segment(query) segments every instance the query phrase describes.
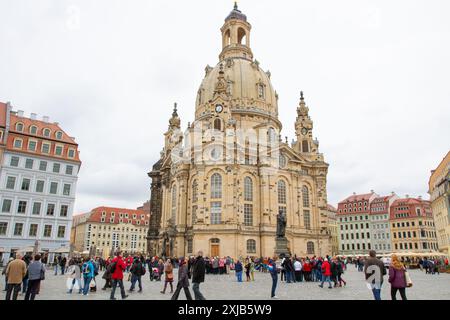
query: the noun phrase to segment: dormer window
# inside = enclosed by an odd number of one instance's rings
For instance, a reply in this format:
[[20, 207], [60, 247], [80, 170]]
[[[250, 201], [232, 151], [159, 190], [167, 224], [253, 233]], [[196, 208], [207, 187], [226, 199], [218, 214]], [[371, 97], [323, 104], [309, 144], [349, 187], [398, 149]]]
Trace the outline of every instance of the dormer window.
[[21, 122], [17, 123], [16, 124], [16, 131], [23, 132], [23, 130], [24, 126], [23, 123], [19, 123]]
[[37, 134], [37, 127], [33, 125], [31, 126], [30, 126], [29, 130], [30, 134], [34, 134], [33, 135]]
[[50, 133], [51, 133], [50, 129], [46, 128], [43, 130], [43, 135], [46, 137], [50, 137]]
[[68, 152], [68, 157], [70, 158], [74, 158], [75, 156], [75, 150], [73, 149], [69, 149]]
[[56, 139], [61, 140], [63, 136], [63, 133], [61, 131], [57, 131], [59, 132], [56, 132], [55, 137], [56, 135]]

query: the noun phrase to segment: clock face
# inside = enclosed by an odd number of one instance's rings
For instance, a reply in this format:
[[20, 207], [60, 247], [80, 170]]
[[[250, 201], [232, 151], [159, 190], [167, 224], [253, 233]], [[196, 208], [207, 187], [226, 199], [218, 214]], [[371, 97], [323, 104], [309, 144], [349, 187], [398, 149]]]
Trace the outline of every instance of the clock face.
[[308, 133], [308, 130], [305, 128], [302, 129], [302, 134], [305, 135]]
[[217, 104], [219, 105], [216, 105], [215, 110], [217, 113], [221, 113], [223, 110], [223, 106], [221, 104]]

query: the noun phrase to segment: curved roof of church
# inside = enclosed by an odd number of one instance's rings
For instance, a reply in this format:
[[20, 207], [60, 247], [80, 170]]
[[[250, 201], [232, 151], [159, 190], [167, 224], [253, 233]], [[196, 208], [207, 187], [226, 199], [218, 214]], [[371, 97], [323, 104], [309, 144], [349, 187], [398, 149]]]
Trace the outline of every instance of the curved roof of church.
[[226, 21], [233, 19], [236, 19], [241, 20], [247, 22], [247, 16], [241, 12], [238, 8], [237, 4], [236, 2], [233, 10], [232, 10], [225, 20]]

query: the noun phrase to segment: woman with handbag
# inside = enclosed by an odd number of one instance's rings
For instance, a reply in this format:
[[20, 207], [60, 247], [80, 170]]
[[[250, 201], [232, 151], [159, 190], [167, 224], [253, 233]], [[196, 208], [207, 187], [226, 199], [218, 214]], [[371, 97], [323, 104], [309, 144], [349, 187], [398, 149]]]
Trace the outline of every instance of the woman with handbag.
[[35, 296], [38, 292], [40, 286], [40, 282], [45, 279], [45, 266], [40, 261], [41, 257], [38, 253], [34, 258], [34, 261], [29, 265], [28, 270], [28, 285], [25, 297], [25, 300], [35, 300]]
[[391, 285], [391, 296], [392, 300], [397, 300], [396, 297], [397, 291], [399, 291], [401, 296], [402, 300], [407, 300], [406, 293], [406, 287], [412, 287], [412, 282], [406, 269], [404, 265], [398, 258], [396, 255], [393, 255], [391, 264], [389, 268], [389, 282]]
[[173, 291], [173, 267], [170, 259], [167, 259], [166, 263], [164, 264], [164, 268], [165, 278], [164, 289], [159, 293], [165, 294], [166, 288], [167, 288], [167, 284], [170, 284], [171, 292], [170, 292], [172, 295]]

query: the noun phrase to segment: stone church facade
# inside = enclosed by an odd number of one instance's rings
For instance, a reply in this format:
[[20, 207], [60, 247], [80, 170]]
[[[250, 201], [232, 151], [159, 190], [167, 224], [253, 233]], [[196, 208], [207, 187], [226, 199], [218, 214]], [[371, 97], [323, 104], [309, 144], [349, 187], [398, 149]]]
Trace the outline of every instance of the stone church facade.
[[175, 256], [187, 256], [202, 250], [206, 256], [274, 256], [277, 214], [282, 211], [287, 217], [286, 235], [289, 251], [297, 256], [330, 254], [330, 236], [327, 230], [327, 191], [326, 187], [328, 166], [318, 149], [319, 143], [313, 139], [313, 124], [302, 93], [297, 111], [295, 139], [290, 143], [281, 139], [282, 124], [278, 118], [278, 96], [270, 81], [271, 74], [262, 70], [258, 62], [254, 59], [250, 44], [251, 25], [247, 22], [247, 17], [235, 6], [221, 29], [223, 45], [218, 64], [214, 67], [206, 66], [205, 77], [198, 91], [195, 112], [195, 120], [182, 132], [176, 104], [170, 119], [160, 160], [154, 165], [148, 175], [152, 179], [151, 190], [151, 215], [147, 241], [148, 253], [152, 255]]

